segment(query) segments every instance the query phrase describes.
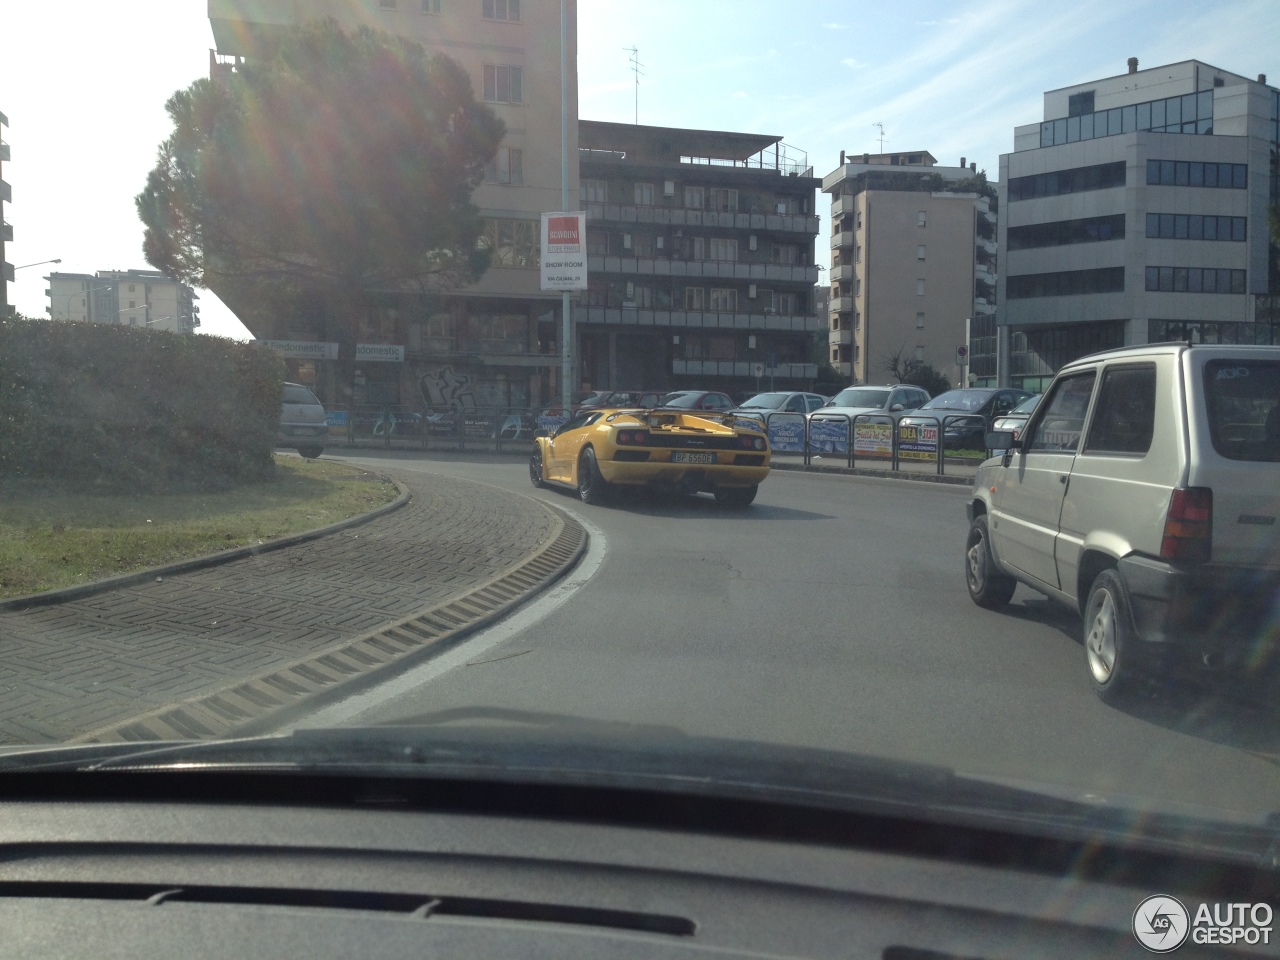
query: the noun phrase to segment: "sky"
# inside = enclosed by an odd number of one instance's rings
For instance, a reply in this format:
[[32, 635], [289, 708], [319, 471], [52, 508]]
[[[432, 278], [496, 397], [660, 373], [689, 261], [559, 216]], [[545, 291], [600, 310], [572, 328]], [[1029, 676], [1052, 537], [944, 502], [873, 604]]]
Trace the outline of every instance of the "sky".
[[[633, 122], [637, 113], [630, 47], [639, 49], [639, 122], [777, 135], [803, 153], [819, 177], [837, 167], [840, 153], [878, 152], [881, 123], [886, 151], [928, 150], [946, 166], [966, 157], [996, 179], [1000, 153], [1012, 150], [1013, 127], [1041, 120], [1043, 91], [1125, 72], [1127, 57], [1137, 56], [1143, 68], [1194, 58], [1251, 78], [1262, 72], [1280, 82], [1280, 4], [1273, 0], [1077, 0], [1064, 6], [1036, 0], [899, 0], [891, 4], [861, 0], [579, 0], [579, 113], [586, 119]], [[8, 297], [26, 315], [45, 316], [47, 271], [86, 272], [144, 267], [141, 227], [133, 203], [171, 126], [163, 107], [170, 94], [206, 74], [212, 38], [204, 0], [61, 0], [57, 5], [0, 0], [0, 108], [11, 124], [0, 133], [12, 150], [3, 172], [14, 193], [4, 213], [16, 232], [5, 258], [18, 266], [61, 257], [62, 263], [20, 269]], [[200, 290], [201, 333], [249, 339], [248, 332], [210, 291]]]

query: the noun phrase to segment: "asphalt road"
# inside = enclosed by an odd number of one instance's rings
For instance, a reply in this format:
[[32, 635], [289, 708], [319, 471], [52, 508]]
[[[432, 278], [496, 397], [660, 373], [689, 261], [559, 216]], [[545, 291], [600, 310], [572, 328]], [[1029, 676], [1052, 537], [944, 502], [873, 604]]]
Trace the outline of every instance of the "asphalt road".
[[583, 506], [571, 493], [531, 488], [524, 465], [494, 458], [392, 454], [348, 459], [394, 472], [425, 471], [472, 479], [540, 497], [582, 517], [604, 534], [603, 562], [573, 596], [540, 621], [512, 630], [470, 660], [462, 649], [454, 667], [434, 671], [426, 681], [370, 695], [343, 722], [378, 723], [432, 711], [469, 706], [500, 707], [678, 727], [691, 733], [822, 747], [940, 764], [968, 773], [1085, 795], [1155, 799], [1252, 817], [1280, 808], [1280, 728], [1277, 713], [1182, 693], [1164, 693], [1125, 713], [1099, 703], [1087, 684], [1079, 620], [1021, 586], [1007, 612], [991, 613], [971, 604], [962, 581], [965, 487], [866, 478], [774, 472], [747, 512], [721, 510], [708, 495], [677, 500], [643, 498], [604, 508]]

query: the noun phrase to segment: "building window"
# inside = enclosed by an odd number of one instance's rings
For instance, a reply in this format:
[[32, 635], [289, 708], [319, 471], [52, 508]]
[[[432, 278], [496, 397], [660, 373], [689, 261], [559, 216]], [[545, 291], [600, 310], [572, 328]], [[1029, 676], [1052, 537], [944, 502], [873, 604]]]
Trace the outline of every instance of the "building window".
[[855, 222], [854, 229], [859, 231], [862, 227], [862, 213], [859, 209], [855, 214]]
[[924, 312], [917, 312], [916, 317], [916, 329], [923, 329], [925, 325], [925, 316]]
[[421, 7], [422, 14], [433, 14], [437, 15], [441, 13], [441, 0], [422, 0]]
[[1083, 270], [1014, 276], [1008, 277], [1006, 294], [1009, 299], [1023, 299], [1045, 297], [1070, 296], [1101, 293], [1120, 292], [1124, 291], [1124, 267]]
[[772, 245], [772, 258], [773, 262], [786, 265], [795, 265], [799, 263], [800, 259], [800, 247], [796, 244], [778, 244], [776, 243]]
[[1265, 345], [1280, 344], [1280, 324], [1256, 322], [1171, 321], [1153, 319], [1148, 322], [1148, 342], [1184, 341], [1196, 344], [1255, 344]]
[[1150, 292], [1241, 294], [1246, 293], [1246, 271], [1234, 269], [1182, 267], [1148, 266], [1145, 271], [1145, 289]]
[[917, 246], [917, 260], [922, 261], [926, 259], [926, 246], [922, 244]]
[[651, 183], [641, 183], [639, 182], [634, 185], [634, 201], [637, 206], [652, 206], [654, 203], [654, 185]]
[[1061, 170], [1050, 173], [1011, 178], [1009, 182], [1008, 197], [1010, 203], [1042, 197], [1092, 191], [1124, 186], [1126, 182], [1126, 164], [1123, 160], [1111, 163]]
[[737, 345], [733, 338], [725, 337], [711, 337], [709, 341], [708, 359], [712, 360], [731, 361], [737, 358]]
[[779, 292], [774, 295], [774, 300], [773, 307], [776, 313], [786, 316], [798, 315], [799, 311], [799, 295], [793, 292]]
[[507, 184], [518, 185], [523, 183], [522, 156], [522, 150], [518, 148], [500, 147], [494, 158], [490, 160], [486, 167], [485, 180], [489, 183]]
[[862, 248], [860, 245], [855, 248], [855, 257], [854, 262], [857, 264], [861, 264], [862, 260]]
[[684, 204], [685, 208], [694, 209], [704, 209], [706, 201], [706, 192], [704, 187], [698, 186], [686, 186], [684, 189]]
[[925, 279], [918, 279], [916, 285], [916, 292], [917, 296], [925, 296]]
[[861, 297], [862, 293], [862, 278], [855, 278], [854, 285], [854, 298]]
[[491, 265], [496, 267], [535, 268], [539, 266], [540, 254], [538, 238], [539, 222], [531, 220], [499, 219], [487, 219], [478, 242], [481, 249], [490, 251]]
[[1203, 240], [1244, 242], [1246, 238], [1247, 218], [1243, 217], [1147, 213], [1146, 218], [1146, 238]]
[[709, 192], [709, 209], [718, 212], [727, 212], [736, 213], [738, 209], [738, 190], [726, 188], [712, 188]]
[[132, 293], [135, 292], [135, 285], [133, 284], [129, 284], [128, 287], [128, 292]]
[[919, 211], [917, 217], [917, 223], [918, 227], [925, 227], [927, 222], [926, 211]]
[[607, 192], [606, 182], [602, 180], [581, 180], [580, 185], [580, 198], [583, 203], [605, 203]]
[[687, 287], [685, 290], [685, 310], [701, 311], [704, 307], [704, 289], [695, 287]]
[[1211, 188], [1247, 189], [1247, 164], [1175, 161], [1167, 160], [1147, 160], [1147, 185], [1206, 187]]
[[608, 234], [603, 231], [597, 230], [588, 230], [587, 235], [587, 251], [589, 255], [598, 256], [605, 256], [608, 252]]
[[1213, 134], [1213, 95], [1211, 89], [1198, 92], [1099, 111], [1071, 112], [1077, 105], [1082, 108], [1093, 104], [1069, 98], [1069, 117], [1042, 122], [1040, 147], [1045, 147], [1143, 130], [1168, 133]]
[[1108, 216], [1049, 222], [1018, 227], [1010, 227], [1007, 232], [1007, 245], [1010, 250], [1028, 249], [1121, 239], [1125, 237], [1125, 214], [1117, 214]]
[[915, 348], [915, 354], [914, 359], [918, 362], [923, 362], [925, 349], [923, 345], [917, 345]]
[[497, 65], [485, 64], [484, 69], [484, 98], [485, 102], [523, 104], [522, 87], [522, 67], [511, 65]]
[[520, 21], [520, 0], [482, 0], [482, 14], [484, 19], [516, 22]]
[[710, 259], [720, 261], [736, 261], [738, 257], [738, 243], [737, 239], [710, 238], [709, 243]]
[[644, 234], [639, 234], [634, 236], [634, 256], [641, 258], [653, 258], [654, 254], [652, 235]]
[[632, 292], [631, 300], [636, 308], [643, 309], [652, 309], [654, 302], [654, 291], [652, 286], [644, 285], [635, 285]]
[[710, 293], [710, 310], [714, 312], [724, 312], [729, 313], [736, 312], [737, 306], [737, 291], [733, 289], [719, 288], [711, 288]]
[[1095, 112], [1095, 91], [1091, 90], [1075, 94], [1069, 95], [1068, 107], [1070, 117], [1080, 116], [1084, 114], [1091, 114]]

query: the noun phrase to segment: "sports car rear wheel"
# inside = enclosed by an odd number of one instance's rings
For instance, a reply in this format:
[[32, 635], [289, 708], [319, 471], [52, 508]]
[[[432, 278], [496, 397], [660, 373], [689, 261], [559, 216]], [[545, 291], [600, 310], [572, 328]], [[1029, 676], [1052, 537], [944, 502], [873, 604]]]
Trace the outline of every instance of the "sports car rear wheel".
[[541, 488], [545, 486], [545, 481], [543, 473], [543, 464], [542, 453], [540, 444], [535, 444], [530, 455], [529, 468], [529, 474], [532, 485], [537, 488]]
[[726, 506], [735, 509], [743, 509], [750, 505], [755, 499], [758, 489], [758, 485], [752, 485], [748, 487], [736, 488], [719, 488], [714, 491], [715, 499]]
[[586, 504], [597, 505], [605, 503], [610, 492], [610, 486], [600, 473], [593, 449], [587, 448], [580, 456], [578, 467], [578, 492], [580, 500]]

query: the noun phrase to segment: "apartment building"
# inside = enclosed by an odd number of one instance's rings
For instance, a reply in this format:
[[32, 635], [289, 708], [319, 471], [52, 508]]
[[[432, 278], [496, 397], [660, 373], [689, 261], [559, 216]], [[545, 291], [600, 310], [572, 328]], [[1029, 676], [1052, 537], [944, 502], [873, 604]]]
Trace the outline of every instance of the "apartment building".
[[812, 339], [821, 324], [812, 293], [819, 274], [814, 261], [814, 241], [820, 226], [814, 209], [818, 183], [804, 155], [774, 136], [589, 121], [579, 122], [581, 205], [588, 215], [589, 288], [585, 301], [575, 308], [583, 384], [598, 388], [710, 388], [732, 393], [751, 392], [762, 382], [782, 388], [809, 388], [818, 370], [812, 359]]
[[[561, 4], [539, 0], [332, 0], [209, 0], [209, 15], [218, 49], [211, 54], [211, 76], [225, 76], [239, 58], [264, 55], [285, 29], [303, 19], [333, 18], [348, 28], [365, 25], [414, 40], [431, 53], [445, 53], [468, 71], [476, 96], [488, 104], [506, 124], [506, 137], [473, 199], [487, 222], [483, 241], [493, 253], [492, 266], [478, 284], [454, 294], [430, 298], [383, 290], [371, 317], [350, 334], [338, 335], [348, 319], [328, 316], [322, 308], [310, 315], [283, 317], [267, 313], [254, 303], [237, 303], [235, 291], [217, 291], [258, 339], [286, 342], [290, 376], [315, 386], [324, 402], [339, 407], [350, 404], [534, 407], [559, 394], [560, 295], [540, 291], [538, 232], [541, 212], [561, 209]], [[576, 0], [568, 0], [570, 198], [578, 193], [577, 151]]]
[[50, 301], [46, 311], [52, 320], [123, 325], [190, 334], [200, 326], [199, 309], [194, 302], [198, 298], [191, 287], [173, 280], [156, 270], [106, 270], [94, 274], [50, 273], [46, 293]]
[[981, 332], [985, 323], [994, 327], [997, 266], [995, 190], [977, 173], [976, 164], [942, 167], [927, 150], [848, 156], [842, 152], [839, 167], [822, 179], [822, 190], [831, 195], [829, 346], [831, 362], [838, 372], [856, 382], [886, 382], [890, 358], [928, 362], [957, 385], [966, 373], [958, 348], [967, 344], [968, 322]]
[[[14, 265], [8, 262], [6, 256], [6, 243], [13, 241], [13, 228], [4, 217], [5, 205], [11, 202], [11, 187], [3, 178], [3, 167], [10, 157], [9, 145], [0, 136], [0, 316], [12, 315], [15, 311], [8, 298], [8, 284], [15, 281]], [[8, 127], [8, 117], [0, 111], [0, 128]]]
[[1255, 81], [1194, 59], [1139, 71], [1137, 58], [1129, 59], [1127, 73], [1045, 92], [1043, 120], [1015, 128], [1013, 152], [1001, 156], [999, 241], [1004, 267], [998, 280], [998, 336], [974, 356], [996, 353], [1000, 383], [1040, 390], [1059, 366], [1079, 356], [1117, 345], [1175, 340], [1198, 342], [1279, 342], [1280, 319], [1275, 250], [1268, 233], [1268, 208], [1278, 201], [1276, 154], [1280, 147], [1280, 92], [1259, 75]]

